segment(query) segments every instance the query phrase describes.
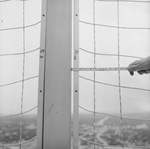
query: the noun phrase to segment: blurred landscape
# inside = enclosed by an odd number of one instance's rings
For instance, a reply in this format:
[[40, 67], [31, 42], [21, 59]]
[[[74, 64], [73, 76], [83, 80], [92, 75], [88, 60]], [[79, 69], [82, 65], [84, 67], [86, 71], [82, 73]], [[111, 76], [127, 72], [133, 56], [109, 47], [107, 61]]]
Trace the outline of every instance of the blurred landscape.
[[[148, 121], [137, 120], [123, 119], [122, 124], [121, 123], [120, 119], [112, 117], [106, 116], [100, 116], [95, 118], [95, 138], [94, 136], [93, 115], [89, 115], [83, 114], [81, 115], [80, 116], [80, 125], [79, 136], [87, 140], [80, 139], [80, 149], [92, 149], [94, 148], [93, 144], [86, 141], [86, 140], [94, 142], [94, 141], [100, 145], [96, 145], [95, 148], [97, 149], [107, 149], [107, 145], [113, 146], [110, 148], [112, 149], [116, 149], [115, 145], [116, 146], [120, 146], [124, 145], [126, 149], [134, 149], [135, 146], [139, 147], [139, 149], [150, 149], [150, 122]], [[145, 117], [142, 119], [145, 119], [149, 117], [149, 115], [145, 115], [141, 117]], [[102, 144], [105, 146], [100, 146]], [[118, 149], [122, 149], [121, 147]]]
[[[10, 144], [14, 144], [19, 142], [20, 140], [20, 125], [21, 117], [5, 117], [0, 119], [0, 145]], [[35, 137], [37, 134], [37, 117], [34, 115], [30, 115], [26, 116], [23, 116], [22, 121], [22, 141], [26, 141], [31, 139]], [[22, 145], [22, 149], [35, 149], [36, 147], [36, 140], [34, 140], [30, 142]], [[19, 149], [19, 146], [15, 146], [17, 147], [0, 147], [0, 149]]]
[[[80, 147], [78, 148], [83, 149], [94, 149], [94, 147], [95, 146], [91, 143], [87, 141], [91, 141], [100, 144], [113, 146], [109, 149], [116, 149], [115, 145], [119, 146], [123, 145], [126, 146], [125, 149], [134, 149], [133, 145], [134, 146], [138, 146], [142, 149], [150, 149], [150, 121], [135, 120], [123, 119], [122, 128], [121, 130], [121, 126], [120, 119], [115, 118], [107, 116], [99, 116], [95, 118], [95, 138], [94, 136], [93, 115], [91, 114], [80, 114], [80, 118], [79, 133], [80, 137], [84, 138], [84, 141], [83, 139], [79, 139]], [[10, 117], [8, 118], [6, 117], [1, 119], [0, 124], [0, 145], [6, 144], [17, 143], [19, 142], [20, 138], [20, 123], [21, 117]], [[37, 117], [32, 115], [28, 116], [23, 116], [22, 121], [22, 127], [22, 141], [26, 141], [31, 139], [35, 137], [37, 132]], [[36, 149], [36, 140], [34, 140], [30, 142], [23, 145], [22, 144], [22, 149]], [[15, 147], [0, 147], [0, 149], [19, 149], [19, 145]], [[96, 149], [107, 149], [107, 147], [98, 145], [95, 148]], [[147, 117], [149, 116], [145, 116], [145, 118]]]

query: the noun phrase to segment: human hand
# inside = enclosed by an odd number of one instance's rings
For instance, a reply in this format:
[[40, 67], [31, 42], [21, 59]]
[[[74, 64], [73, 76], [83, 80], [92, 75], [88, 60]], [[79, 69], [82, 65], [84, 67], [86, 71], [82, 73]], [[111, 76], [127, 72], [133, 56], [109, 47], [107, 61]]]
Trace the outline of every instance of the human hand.
[[150, 73], [150, 55], [149, 57], [143, 58], [135, 61], [128, 66], [128, 70], [132, 76], [133, 74], [134, 76], [134, 71], [137, 71], [140, 75]]

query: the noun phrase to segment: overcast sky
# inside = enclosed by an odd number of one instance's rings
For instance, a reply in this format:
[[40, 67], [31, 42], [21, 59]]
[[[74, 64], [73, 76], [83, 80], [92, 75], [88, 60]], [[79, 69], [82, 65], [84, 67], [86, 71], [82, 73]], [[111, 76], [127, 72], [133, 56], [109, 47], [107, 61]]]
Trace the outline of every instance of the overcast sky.
[[[120, 35], [120, 40], [119, 44], [120, 48], [120, 54], [125, 55], [141, 57], [145, 57], [150, 55], [150, 30], [144, 29], [136, 30], [138, 29], [120, 29], [119, 33]], [[150, 28], [150, 3], [123, 2], [120, 2], [119, 7], [119, 18], [120, 26], [125, 27]], [[150, 112], [150, 92], [132, 89], [121, 88], [121, 95], [123, 114], [133, 113]], [[111, 86], [104, 85], [96, 83], [96, 111], [103, 112], [114, 113], [119, 115], [120, 108], [119, 97], [119, 92], [118, 88]], [[96, 49], [96, 53], [105, 54], [118, 54], [118, 32], [116, 28], [113, 28], [98, 26], [95, 27]], [[109, 2], [95, 1], [95, 23], [102, 25], [117, 26], [117, 2]], [[127, 71], [121, 71], [121, 85], [131, 87], [150, 89], [150, 76], [146, 75], [140, 76], [136, 73], [132, 78]], [[92, 111], [94, 107], [93, 104], [93, 82], [88, 81], [80, 78], [80, 105]], [[81, 22], [80, 25], [80, 48], [81, 48], [90, 52], [94, 52], [94, 41], [93, 26], [85, 24]], [[93, 0], [80, 0], [80, 20], [86, 22], [93, 23]], [[112, 56], [96, 55], [96, 67], [118, 67], [118, 57]], [[115, 85], [118, 85], [118, 72], [96, 72], [96, 81], [107, 83]], [[80, 49], [80, 67], [93, 67], [94, 60], [94, 56]], [[137, 58], [120, 57], [120, 67], [126, 67]], [[90, 79], [93, 79], [93, 72], [86, 73], [81, 72], [81, 75]]]
[[[145, 57], [150, 55], [150, 30], [144, 29], [139, 30], [131, 29], [120, 29], [120, 54], [141, 57]], [[120, 2], [120, 16], [119, 20], [122, 27], [127, 27], [150, 28], [150, 3]], [[122, 88], [121, 92], [123, 113], [131, 113], [150, 112], [150, 92], [146, 91]], [[119, 114], [119, 91], [117, 87], [108, 86], [96, 83], [96, 111], [101, 112], [105, 112]], [[0, 87], [0, 115], [7, 114], [19, 113], [21, 106], [21, 91], [22, 83], [17, 83], [10, 86]], [[22, 79], [23, 58], [22, 54], [17, 56], [0, 56], [0, 67], [1, 71], [0, 76], [0, 85], [2, 85], [17, 81]], [[21, 1], [9, 1], [0, 3], [0, 29], [18, 27], [22, 26], [23, 22], [22, 15], [23, 17], [23, 6]], [[105, 54], [118, 54], [118, 34], [117, 29], [105, 27], [96, 26], [96, 53]], [[23, 52], [23, 29], [16, 29], [14, 30], [0, 31], [0, 55], [5, 54], [19, 53]], [[95, 10], [95, 23], [103, 25], [117, 26], [117, 2], [104, 2], [96, 1]], [[38, 78], [33, 79], [25, 82], [23, 112], [30, 109], [37, 105], [37, 94]], [[25, 2], [25, 26], [35, 24], [41, 20], [41, 0], [30, 0]], [[121, 85], [131, 87], [142, 88], [150, 90], [150, 76], [146, 75], [140, 76], [136, 74], [132, 78], [126, 70], [121, 73]], [[80, 78], [80, 105], [89, 110], [93, 110], [93, 82]], [[40, 24], [36, 24], [38, 25], [26, 28], [25, 33], [25, 47], [26, 51], [31, 51], [40, 47]], [[92, 52], [94, 51], [93, 30], [93, 26], [82, 23], [80, 23], [80, 48]], [[38, 51], [26, 54], [25, 79], [39, 75], [38, 74], [38, 64], [39, 60]], [[93, 0], [80, 0], [80, 20], [86, 22], [93, 23]], [[117, 85], [118, 85], [118, 72], [96, 72], [96, 81]], [[118, 58], [115, 56], [104, 56], [96, 55], [96, 67], [118, 67]], [[94, 56], [84, 51], [80, 50], [80, 67], [93, 67]], [[120, 57], [120, 64], [122, 67], [126, 67], [133, 61], [137, 59], [134, 58]], [[79, 75], [93, 80], [93, 72], [83, 72]]]
[[[40, 25], [38, 22], [41, 20], [41, 0], [30, 0], [25, 2], [25, 26], [31, 25], [37, 23], [35, 26], [29, 27], [25, 29], [25, 48], [26, 52], [34, 50], [40, 47]], [[15, 55], [11, 56], [0, 56], [0, 85], [8, 84], [17, 81], [22, 80], [23, 66], [23, 55]], [[12, 114], [16, 113], [20, 113], [21, 109], [21, 100], [22, 82], [8, 86], [0, 87], [0, 115]], [[0, 29], [12, 28], [17, 27], [23, 27], [23, 2], [18, 0], [13, 1], [3, 2], [0, 3]], [[15, 29], [11, 30], [0, 31], [0, 55], [5, 54], [23, 53], [23, 29]], [[37, 104], [37, 96], [38, 78], [25, 81], [24, 86], [23, 111], [23, 112], [27, 111], [38, 105]], [[39, 49], [34, 52], [28, 53], [25, 57], [25, 74], [24, 78], [27, 79], [33, 77], [38, 76], [39, 58]], [[34, 113], [37, 111], [35, 110], [30, 113]]]

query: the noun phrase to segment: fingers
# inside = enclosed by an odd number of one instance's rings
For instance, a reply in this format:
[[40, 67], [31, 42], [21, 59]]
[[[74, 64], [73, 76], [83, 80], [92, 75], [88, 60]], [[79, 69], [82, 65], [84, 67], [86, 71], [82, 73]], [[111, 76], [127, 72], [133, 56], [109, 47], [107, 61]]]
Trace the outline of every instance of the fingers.
[[131, 76], [135, 75], [134, 74], [134, 71], [136, 71], [136, 68], [130, 64], [128, 67], [128, 70]]
[[137, 60], [135, 61], [128, 66], [128, 70], [131, 71], [138, 71], [142, 68], [140, 68], [142, 61], [143, 60]]
[[150, 73], [150, 70], [146, 70], [145, 73], [146, 74]]
[[140, 75], [145, 74], [146, 74], [150, 73], [150, 56], [148, 57], [137, 60], [133, 62], [128, 66], [128, 70], [131, 76], [132, 75], [133, 76], [134, 75], [134, 71], [137, 71]]
[[129, 71], [130, 75], [133, 76], [134, 74], [134, 72], [133, 71]]
[[143, 74], [144, 73], [143, 70], [140, 69], [141, 62], [141, 58], [140, 60], [137, 60], [133, 62], [128, 66], [128, 70], [131, 76], [135, 75], [134, 74], [134, 71], [136, 71], [140, 74]]
[[[147, 72], [142, 70], [140, 71], [136, 71], [139, 73], [137, 74], [143, 75], [145, 73], [146, 75]], [[133, 76], [134, 75], [134, 71], [129, 71], [130, 75]]]
[[147, 72], [144, 70], [139, 70], [141, 71], [136, 71], [141, 75], [145, 73]]
[[[150, 73], [150, 70], [141, 70], [136, 72], [139, 72], [137, 73], [141, 75]], [[129, 71], [130, 75], [133, 76], [134, 75], [134, 71]]]

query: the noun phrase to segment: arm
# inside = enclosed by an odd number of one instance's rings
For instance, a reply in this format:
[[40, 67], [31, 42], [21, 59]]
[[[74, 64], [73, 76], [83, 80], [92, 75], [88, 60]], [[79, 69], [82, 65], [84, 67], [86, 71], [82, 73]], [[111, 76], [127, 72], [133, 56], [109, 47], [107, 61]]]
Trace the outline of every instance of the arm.
[[131, 75], [134, 75], [134, 71], [136, 71], [140, 74], [145, 74], [150, 73], [150, 55], [149, 57], [143, 58], [135, 61], [131, 63], [128, 67], [128, 71], [129, 71]]

